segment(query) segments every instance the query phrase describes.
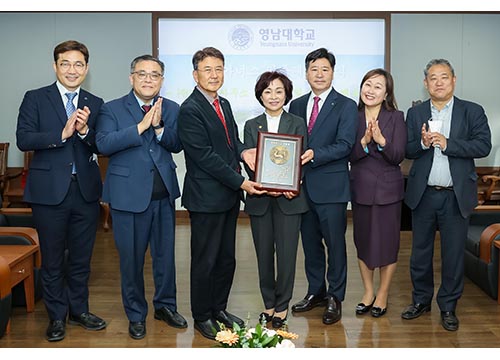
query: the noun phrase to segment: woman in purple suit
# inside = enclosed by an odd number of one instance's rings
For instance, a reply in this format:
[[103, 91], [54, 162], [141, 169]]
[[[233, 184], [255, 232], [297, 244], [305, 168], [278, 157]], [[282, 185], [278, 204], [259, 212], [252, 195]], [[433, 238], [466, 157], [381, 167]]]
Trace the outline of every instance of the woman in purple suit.
[[[394, 86], [391, 74], [382, 69], [375, 69], [368, 72], [361, 82], [358, 109], [358, 125], [357, 138], [350, 157], [351, 167], [350, 177], [351, 185], [351, 197], [354, 231], [354, 242], [357, 249], [359, 267], [364, 287], [364, 294], [361, 301], [356, 308], [356, 314], [362, 315], [371, 311], [373, 317], [383, 316], [387, 310], [388, 294], [392, 278], [396, 268], [400, 239], [401, 204], [404, 194], [404, 180], [399, 165], [404, 158], [407, 135], [403, 112], [398, 111], [394, 95]], [[380, 274], [380, 284], [377, 292], [374, 288], [374, 272], [378, 267]]]

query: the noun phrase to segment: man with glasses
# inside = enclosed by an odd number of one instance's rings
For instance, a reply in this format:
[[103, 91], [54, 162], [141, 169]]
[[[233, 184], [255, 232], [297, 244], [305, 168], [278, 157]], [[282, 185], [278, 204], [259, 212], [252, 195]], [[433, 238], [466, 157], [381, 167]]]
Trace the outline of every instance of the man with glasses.
[[187, 328], [187, 321], [177, 312], [175, 264], [174, 250], [175, 246], [175, 201], [180, 195], [172, 153], [179, 153], [182, 148], [177, 135], [177, 117], [180, 105], [159, 95], [164, 79], [164, 63], [158, 59], [149, 55], [143, 55], [132, 60], [129, 78], [132, 89], [127, 95], [107, 103], [101, 109], [97, 125], [97, 146], [101, 153], [109, 157], [109, 163], [104, 184], [103, 201], [110, 203], [114, 232], [114, 237], [120, 260], [122, 298], [125, 311], [129, 321], [129, 335], [134, 339], [143, 339], [146, 334], [146, 321], [148, 306], [145, 296], [143, 271], [146, 252], [149, 244], [152, 260], [155, 289], [153, 301], [155, 319], [161, 320], [176, 328]]
[[34, 151], [24, 191], [24, 200], [31, 204], [35, 226], [39, 236], [42, 259], [42, 274], [43, 298], [50, 322], [46, 332], [47, 341], [59, 341], [65, 338], [65, 323], [68, 315], [70, 324], [79, 325], [88, 330], [100, 330], [106, 328], [106, 321], [89, 312], [88, 296], [88, 284], [91, 260], [99, 216], [99, 199], [101, 195], [102, 186], [99, 168], [94, 154], [98, 152], [95, 143], [95, 122], [103, 100], [80, 88], [88, 72], [89, 51], [84, 44], [70, 40], [57, 45], [54, 50], [54, 69], [57, 80], [53, 85], [26, 92], [19, 111], [16, 136], [19, 149], [23, 151]]
[[235, 248], [236, 225], [244, 190], [251, 194], [263, 194], [257, 188], [259, 184], [245, 179], [241, 174], [240, 161], [245, 160], [253, 171], [255, 158], [255, 149], [248, 151], [238, 138], [238, 131], [229, 102], [217, 94], [224, 81], [224, 56], [218, 49], [208, 47], [196, 52], [192, 58], [193, 68], [193, 77], [197, 85], [192, 93], [181, 106], [179, 117], [179, 136], [183, 145], [187, 171], [183, 188], [182, 205], [188, 209], [191, 223], [191, 307], [195, 328], [206, 338], [215, 339], [215, 331], [220, 330], [217, 321], [231, 328], [235, 322], [240, 326], [244, 326], [244, 321], [226, 310], [236, 265]]

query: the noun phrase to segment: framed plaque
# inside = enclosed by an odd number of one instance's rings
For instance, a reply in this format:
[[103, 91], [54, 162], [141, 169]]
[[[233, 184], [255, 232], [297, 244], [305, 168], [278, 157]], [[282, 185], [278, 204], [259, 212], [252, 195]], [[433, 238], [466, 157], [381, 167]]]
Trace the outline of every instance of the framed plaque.
[[279, 192], [288, 191], [298, 193], [300, 189], [301, 173], [301, 161], [300, 157], [302, 153], [303, 141], [303, 136], [299, 135], [293, 135], [264, 132], [259, 132], [258, 134], [255, 169], [255, 181], [262, 184], [262, 188], [266, 190]]

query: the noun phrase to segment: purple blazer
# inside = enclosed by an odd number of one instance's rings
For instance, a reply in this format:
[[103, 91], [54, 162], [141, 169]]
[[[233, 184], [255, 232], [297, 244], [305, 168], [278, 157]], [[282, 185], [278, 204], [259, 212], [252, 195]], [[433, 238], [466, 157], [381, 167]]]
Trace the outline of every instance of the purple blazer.
[[378, 118], [380, 130], [386, 139], [386, 145], [381, 152], [373, 141], [368, 144], [368, 154], [361, 146], [360, 141], [366, 130], [366, 122], [364, 110], [358, 111], [358, 127], [356, 141], [350, 156], [350, 168], [351, 201], [363, 205], [382, 205], [394, 203], [402, 200], [404, 196], [404, 179], [399, 166], [405, 156], [405, 149], [407, 141], [407, 131], [403, 111], [388, 111], [382, 107]]

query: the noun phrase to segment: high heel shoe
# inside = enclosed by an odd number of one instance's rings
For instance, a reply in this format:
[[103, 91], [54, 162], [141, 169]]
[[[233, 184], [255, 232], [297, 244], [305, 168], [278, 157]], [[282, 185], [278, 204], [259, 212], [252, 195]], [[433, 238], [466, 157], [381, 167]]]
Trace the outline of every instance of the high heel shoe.
[[282, 328], [286, 321], [287, 320], [288, 310], [287, 310], [284, 318], [279, 318], [281, 317], [276, 316], [276, 312], [272, 319], [272, 327], [275, 328]]
[[371, 312], [371, 316], [377, 318], [378, 318], [384, 315], [387, 311], [387, 307], [383, 308], [383, 309], [379, 307], [372, 307]]
[[356, 307], [356, 314], [361, 315], [362, 315], [370, 311], [370, 310], [373, 306], [374, 303], [376, 299], [376, 296], [375, 296], [371, 304], [367, 305], [366, 305], [363, 303], [359, 303]]
[[265, 323], [270, 323], [273, 319], [273, 315], [269, 314], [265, 312], [261, 312], [259, 316], [259, 321], [262, 325], [265, 321]]

